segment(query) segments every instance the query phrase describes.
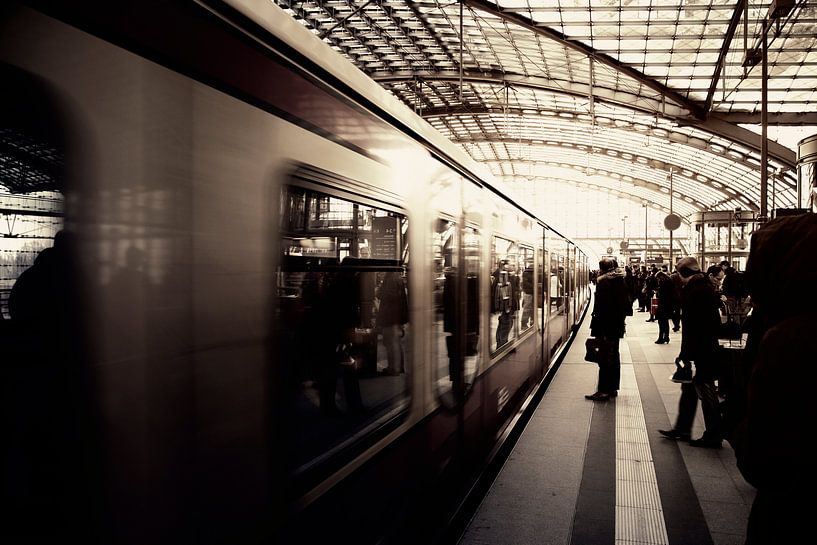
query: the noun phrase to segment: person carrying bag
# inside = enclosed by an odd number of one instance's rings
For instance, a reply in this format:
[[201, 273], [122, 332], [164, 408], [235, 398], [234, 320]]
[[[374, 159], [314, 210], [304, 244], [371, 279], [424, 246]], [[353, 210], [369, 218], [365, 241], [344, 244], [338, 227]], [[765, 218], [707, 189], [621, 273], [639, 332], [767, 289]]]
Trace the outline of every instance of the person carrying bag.
[[598, 360], [599, 370], [597, 392], [585, 396], [586, 400], [603, 401], [616, 396], [620, 383], [620, 364], [619, 341], [624, 335], [627, 307], [631, 305], [623, 273], [619, 271], [616, 259], [604, 257], [599, 263], [600, 276], [598, 277], [594, 305], [590, 327], [593, 338], [586, 342], [588, 361]]

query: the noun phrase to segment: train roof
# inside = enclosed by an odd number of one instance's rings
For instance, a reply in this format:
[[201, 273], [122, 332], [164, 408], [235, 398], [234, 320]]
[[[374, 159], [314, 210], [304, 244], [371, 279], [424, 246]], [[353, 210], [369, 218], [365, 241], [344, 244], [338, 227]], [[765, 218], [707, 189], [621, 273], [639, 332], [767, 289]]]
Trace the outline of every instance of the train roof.
[[507, 194], [507, 188], [487, 168], [476, 161], [403, 103], [373, 80], [311, 31], [299, 23], [278, 6], [268, 0], [224, 0], [225, 3], [297, 52], [310, 62], [339, 81], [387, 114], [422, 141], [426, 142], [441, 154], [487, 185], [493, 190], [532, 216], [537, 218], [559, 234], [566, 237], [563, 231], [519, 204]]

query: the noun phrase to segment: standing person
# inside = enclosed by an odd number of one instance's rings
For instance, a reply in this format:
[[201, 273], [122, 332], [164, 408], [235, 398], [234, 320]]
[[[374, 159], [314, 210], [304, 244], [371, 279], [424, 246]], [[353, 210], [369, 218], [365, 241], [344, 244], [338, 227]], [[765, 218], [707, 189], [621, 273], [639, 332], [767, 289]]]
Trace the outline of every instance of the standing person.
[[[677, 420], [672, 430], [658, 430], [663, 436], [674, 439], [688, 440], [691, 446], [710, 448], [718, 448], [722, 447], [723, 431], [719, 403], [714, 382], [716, 377], [718, 340], [717, 336], [720, 320], [718, 311], [719, 299], [706, 275], [701, 273], [697, 260], [693, 257], [685, 257], [679, 261], [676, 267], [684, 283], [682, 295], [682, 339], [679, 360], [694, 363], [695, 373], [691, 383], [682, 383]], [[700, 439], [690, 440], [692, 425], [699, 398], [704, 418], [705, 432]]]
[[639, 312], [645, 312], [648, 306], [646, 286], [646, 281], [649, 276], [649, 274], [645, 266], [642, 265], [639, 272], [638, 277], [638, 289], [637, 296], [639, 303]]
[[[759, 545], [800, 542], [813, 531], [813, 499], [809, 499], [817, 482], [817, 467], [814, 463], [814, 451], [806, 440], [817, 418], [817, 399], [812, 392], [817, 379], [817, 319], [814, 312], [817, 302], [817, 214], [778, 218], [765, 224], [753, 234], [745, 276], [753, 305], [752, 320], [758, 324], [757, 332], [751, 331], [746, 351], [753, 368], [748, 384], [745, 412], [731, 442], [735, 450], [737, 465], [744, 478], [757, 489], [748, 522], [746, 545]], [[803, 286], [795, 298], [780, 293], [780, 286]]]
[[681, 297], [683, 286], [683, 280], [677, 270], [675, 270], [670, 274], [670, 278], [673, 284], [673, 296], [675, 304], [674, 304], [671, 317], [673, 325], [672, 331], [677, 333], [680, 329], [681, 321]]
[[652, 299], [657, 290], [658, 284], [656, 276], [658, 272], [657, 267], [653, 266], [649, 274], [645, 280], [644, 286], [647, 309], [650, 313], [650, 318], [645, 322], [652, 322], [656, 321], [655, 309], [652, 304]]
[[721, 284], [725, 274], [725, 270], [718, 265], [711, 265], [707, 270], [707, 276], [713, 287], [718, 294], [721, 290]]
[[669, 320], [672, 315], [675, 304], [674, 297], [674, 285], [668, 274], [662, 270], [656, 274], [657, 284], [657, 291], [658, 305], [656, 315], [659, 326], [659, 337], [654, 344], [664, 344], [669, 343]]
[[404, 373], [404, 354], [402, 341], [405, 335], [405, 325], [408, 321], [408, 300], [404, 281], [399, 272], [390, 271], [385, 273], [383, 280], [378, 289], [379, 303], [376, 319], [376, 326], [381, 332], [387, 356], [387, 368], [383, 374], [394, 376]]
[[522, 307], [521, 324], [520, 329], [523, 330], [534, 324], [533, 323], [534, 316], [533, 307], [533, 292], [534, 288], [533, 283], [533, 269], [532, 265], [528, 265], [522, 273]]
[[628, 297], [630, 302], [630, 304], [627, 315], [632, 315], [632, 303], [636, 300], [638, 291], [639, 290], [637, 277], [633, 273], [633, 269], [629, 266], [625, 266], [625, 284], [627, 288]]
[[597, 280], [594, 305], [590, 327], [593, 336], [604, 341], [607, 345], [607, 350], [599, 363], [598, 384], [597, 391], [593, 394], [584, 397], [594, 401], [601, 401], [617, 396], [620, 380], [620, 364], [619, 341], [625, 334], [625, 319], [627, 307], [630, 302], [623, 274], [617, 270], [617, 264], [614, 259], [605, 257], [599, 263], [599, 269], [600, 275]]

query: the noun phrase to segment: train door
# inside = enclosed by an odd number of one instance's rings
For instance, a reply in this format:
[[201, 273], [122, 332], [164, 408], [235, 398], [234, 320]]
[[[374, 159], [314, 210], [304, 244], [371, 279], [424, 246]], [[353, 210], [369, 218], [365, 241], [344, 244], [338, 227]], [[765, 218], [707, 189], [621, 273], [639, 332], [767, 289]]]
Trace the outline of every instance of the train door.
[[572, 280], [573, 282], [574, 273], [571, 265], [572, 259], [572, 245], [570, 242], [566, 242], [565, 257], [565, 279], [564, 283], [565, 289], [565, 330], [569, 332], [572, 323], [573, 305]]
[[474, 192], [480, 189], [453, 177], [438, 181], [434, 201], [439, 206], [432, 233], [432, 285], [431, 368], [434, 392], [449, 416], [439, 431], [444, 443], [440, 450], [446, 458], [458, 459], [472, 451], [474, 437], [479, 437], [482, 424], [479, 408], [482, 403], [481, 393], [473, 391], [479, 370], [482, 341], [480, 302], [482, 295], [482, 244], [479, 217], [468, 210], [476, 207]]
[[546, 249], [546, 229], [542, 226], [538, 226], [539, 234], [537, 244], [536, 291], [535, 289], [537, 316], [537, 323], [540, 348], [540, 371], [546, 369], [549, 364], [548, 335], [547, 330], [549, 304], [547, 304], [548, 298], [548, 283], [549, 258]]
[[576, 324], [578, 317], [577, 277], [578, 273], [577, 264], [577, 249], [575, 245], [571, 243], [569, 246], [569, 266], [570, 276], [569, 289], [570, 311], [571, 309], [569, 328]]
[[564, 264], [565, 240], [555, 232], [549, 231], [547, 235], [547, 251], [549, 255], [550, 270], [548, 277], [548, 299], [549, 303], [548, 322], [548, 357], [552, 357], [564, 339], [564, 330], [566, 322], [565, 311], [565, 269]]

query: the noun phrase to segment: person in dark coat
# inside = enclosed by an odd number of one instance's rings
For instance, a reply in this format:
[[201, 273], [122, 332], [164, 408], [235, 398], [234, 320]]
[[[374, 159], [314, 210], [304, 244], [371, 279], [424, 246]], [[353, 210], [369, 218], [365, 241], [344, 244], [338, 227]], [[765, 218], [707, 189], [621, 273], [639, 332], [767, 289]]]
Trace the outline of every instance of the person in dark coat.
[[604, 341], [608, 348], [599, 364], [598, 383], [597, 391], [593, 394], [584, 397], [596, 401], [606, 400], [617, 395], [620, 381], [620, 364], [619, 341], [625, 334], [625, 319], [627, 308], [631, 303], [628, 295], [623, 273], [617, 270], [617, 262], [611, 258], [603, 258], [599, 263], [599, 270], [601, 274], [597, 280], [594, 305], [590, 327], [593, 336]]
[[398, 375], [404, 372], [404, 354], [402, 340], [405, 335], [405, 325], [408, 321], [408, 299], [404, 281], [400, 273], [390, 271], [385, 273], [382, 283], [378, 289], [379, 305], [376, 320], [376, 326], [381, 332], [387, 357], [388, 366], [384, 374], [391, 375]]
[[[813, 392], [817, 377], [817, 317], [815, 313], [817, 302], [817, 214], [778, 218], [767, 223], [753, 234], [745, 275], [753, 305], [752, 320], [756, 327], [752, 328], [746, 350], [752, 369], [748, 384], [745, 412], [731, 442], [735, 450], [738, 468], [745, 479], [757, 489], [747, 528], [746, 545], [756, 545], [800, 542], [813, 531], [813, 502], [810, 498], [817, 484], [817, 467], [808, 438], [817, 418], [817, 398]], [[795, 298], [780, 291], [781, 286], [801, 286]]]
[[664, 271], [660, 271], [656, 274], [657, 284], [657, 292], [658, 304], [656, 314], [659, 326], [659, 336], [655, 343], [660, 344], [669, 343], [669, 321], [672, 316], [674, 308], [676, 304], [674, 294], [675, 290], [673, 282], [668, 274]]
[[677, 269], [670, 274], [670, 278], [673, 284], [673, 298], [675, 303], [673, 309], [672, 315], [671, 317], [673, 325], [672, 331], [677, 333], [680, 329], [681, 321], [681, 295], [684, 283]]
[[644, 286], [647, 310], [650, 312], [650, 318], [645, 321], [648, 322], [652, 322], [656, 321], [656, 315], [652, 303], [652, 299], [656, 293], [658, 286], [658, 282], [656, 276], [658, 272], [657, 267], [653, 266], [649, 274], [644, 281]]
[[627, 315], [632, 315], [632, 304], [636, 299], [640, 288], [638, 284], [638, 279], [633, 273], [631, 266], [625, 266], [625, 284], [627, 288], [630, 305]]
[[[723, 438], [723, 430], [719, 405], [715, 384], [717, 368], [718, 339], [717, 335], [720, 324], [719, 308], [720, 300], [707, 276], [701, 273], [697, 260], [692, 257], [685, 257], [679, 261], [676, 267], [684, 282], [682, 294], [682, 338], [679, 359], [685, 362], [694, 362], [695, 374], [691, 383], [682, 383], [677, 420], [672, 430], [658, 430], [667, 438], [688, 440], [691, 446], [711, 448], [721, 448]], [[704, 418], [705, 431], [702, 437], [694, 440], [690, 439], [691, 430], [699, 398]]]

